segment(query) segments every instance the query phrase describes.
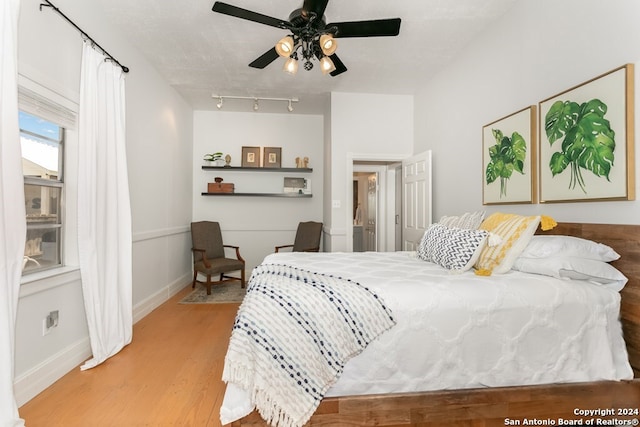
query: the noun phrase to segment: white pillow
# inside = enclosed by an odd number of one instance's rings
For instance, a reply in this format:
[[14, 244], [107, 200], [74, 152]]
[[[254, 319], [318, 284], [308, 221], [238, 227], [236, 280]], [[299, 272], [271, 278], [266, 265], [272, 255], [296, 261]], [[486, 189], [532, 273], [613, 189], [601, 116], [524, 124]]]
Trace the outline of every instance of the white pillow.
[[616, 291], [622, 290], [628, 279], [618, 270], [606, 262], [590, 259], [561, 256], [563, 257], [539, 258], [527, 258], [521, 257], [516, 260], [512, 268], [524, 272], [545, 275], [562, 279], [583, 280], [603, 286]]
[[484, 218], [487, 212], [483, 211], [477, 211], [475, 212], [468, 212], [463, 214], [459, 216], [444, 216], [440, 219], [439, 223], [448, 227], [453, 227], [467, 229], [478, 229]]
[[437, 223], [430, 226], [426, 231], [417, 250], [417, 254], [418, 258], [435, 263], [449, 270], [457, 272], [462, 272], [470, 269], [475, 263], [487, 241], [489, 233], [483, 230], [475, 230], [447, 227], [441, 224]]
[[531, 240], [520, 256], [527, 258], [545, 258], [557, 256], [568, 256], [609, 262], [619, 259], [620, 255], [609, 246], [589, 240], [571, 236], [555, 235], [535, 235]]

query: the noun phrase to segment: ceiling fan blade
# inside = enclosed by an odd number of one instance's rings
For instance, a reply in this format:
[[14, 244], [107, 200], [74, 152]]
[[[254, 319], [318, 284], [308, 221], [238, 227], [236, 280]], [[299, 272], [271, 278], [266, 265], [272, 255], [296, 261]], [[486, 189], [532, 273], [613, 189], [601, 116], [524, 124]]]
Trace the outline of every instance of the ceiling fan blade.
[[[333, 33], [335, 38], [360, 37], [394, 36], [399, 35], [401, 20], [400, 18], [390, 18], [392, 19], [387, 19], [363, 21], [343, 22], [333, 23], [326, 25], [326, 29]], [[335, 27], [335, 30], [331, 27]]]
[[231, 5], [222, 2], [216, 1], [211, 9], [216, 12], [235, 17], [283, 29], [288, 29], [290, 25], [287, 21], [282, 20]]
[[249, 64], [250, 67], [256, 68], [263, 69], [277, 59], [279, 56], [274, 46], [262, 55]]
[[333, 62], [336, 69], [329, 74], [332, 76], [336, 76], [342, 73], [347, 71], [347, 67], [344, 64], [335, 53], [329, 57]]
[[301, 11], [308, 16], [309, 13], [315, 13], [316, 16], [321, 19], [324, 15], [328, 2], [328, 0], [304, 0], [303, 6]]

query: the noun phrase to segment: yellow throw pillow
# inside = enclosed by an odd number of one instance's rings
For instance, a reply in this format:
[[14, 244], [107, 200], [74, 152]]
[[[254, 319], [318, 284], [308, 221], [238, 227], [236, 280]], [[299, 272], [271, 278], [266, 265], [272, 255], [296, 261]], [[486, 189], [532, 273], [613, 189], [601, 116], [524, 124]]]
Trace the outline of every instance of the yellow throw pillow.
[[498, 213], [494, 213], [484, 220], [479, 229], [488, 231], [501, 237], [502, 241], [500, 244], [493, 246], [485, 246], [480, 255], [474, 267], [477, 269], [476, 274], [480, 275], [501, 274], [508, 272], [511, 268], [517, 258], [522, 252], [529, 242], [540, 224], [541, 216], [523, 216], [514, 214]]

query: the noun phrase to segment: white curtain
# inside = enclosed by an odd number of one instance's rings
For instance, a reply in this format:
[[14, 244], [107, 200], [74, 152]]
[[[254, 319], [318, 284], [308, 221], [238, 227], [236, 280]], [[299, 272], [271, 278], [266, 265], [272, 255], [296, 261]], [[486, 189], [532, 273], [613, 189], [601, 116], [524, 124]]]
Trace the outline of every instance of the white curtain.
[[125, 146], [125, 82], [122, 70], [85, 42], [83, 49], [80, 97], [79, 126], [78, 229], [79, 258], [82, 278], [82, 285], [93, 357], [82, 365], [82, 370], [94, 367], [120, 351], [132, 338], [132, 243], [131, 216]]
[[17, 87], [17, 40], [20, 0], [2, 0], [0, 4], [0, 111], [1, 115], [0, 130], [0, 426], [6, 427], [23, 426], [24, 422], [19, 417], [14, 391], [15, 345], [15, 327], [26, 233], [26, 227], [24, 199], [24, 188], [18, 118]]

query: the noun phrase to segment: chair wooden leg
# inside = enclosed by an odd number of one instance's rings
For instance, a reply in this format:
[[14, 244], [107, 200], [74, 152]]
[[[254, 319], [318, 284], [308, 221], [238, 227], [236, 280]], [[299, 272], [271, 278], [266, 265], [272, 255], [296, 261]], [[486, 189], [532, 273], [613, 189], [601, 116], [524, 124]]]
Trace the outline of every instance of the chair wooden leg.
[[211, 295], [211, 284], [212, 286], [211, 280], [211, 276], [209, 273], [207, 276], [206, 288], [207, 290], [207, 295]]
[[244, 267], [241, 271], [241, 288], [245, 288], [246, 284], [245, 275], [245, 270]]
[[192, 285], [192, 289], [194, 289], [196, 285], [197, 276], [198, 272], [196, 271], [194, 271], [194, 276]]

